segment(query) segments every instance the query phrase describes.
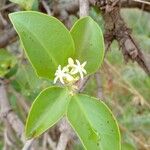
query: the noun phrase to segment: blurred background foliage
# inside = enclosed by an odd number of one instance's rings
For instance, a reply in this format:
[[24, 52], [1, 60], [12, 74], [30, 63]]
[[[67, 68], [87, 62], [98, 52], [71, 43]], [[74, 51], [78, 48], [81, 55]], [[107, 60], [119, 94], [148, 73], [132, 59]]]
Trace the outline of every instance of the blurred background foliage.
[[[101, 82], [102, 96], [102, 100], [110, 107], [114, 114], [117, 118], [121, 130], [122, 140], [122, 150], [143, 150], [144, 146], [150, 149], [150, 79], [140, 67], [135, 63], [131, 62], [125, 63], [122, 56], [121, 52], [116, 42], [114, 41], [109, 52], [107, 54], [102, 67], [101, 68], [98, 75], [99, 75]], [[53, 84], [53, 82], [48, 80], [40, 79], [37, 77], [29, 62], [26, 60], [25, 55], [19, 42], [15, 42], [7, 47], [7, 51], [5, 50], [0, 50], [0, 78], [7, 78], [10, 85], [8, 90], [9, 94], [9, 99], [14, 109], [19, 115], [25, 123], [26, 114], [28, 110], [30, 105], [34, 99], [42, 89], [48, 86]], [[137, 38], [137, 42], [144, 52], [150, 59], [150, 14], [136, 9], [122, 9], [122, 16], [126, 21], [127, 25], [132, 28], [133, 34]], [[92, 95], [97, 97], [97, 84], [96, 77], [92, 76], [84, 92]], [[103, 21], [99, 12], [95, 8], [91, 8], [90, 14], [95, 20], [103, 29]], [[3, 146], [3, 126], [0, 121], [0, 150]], [[74, 146], [74, 150], [79, 150], [83, 149], [80, 143]], [[74, 16], [72, 16], [72, 25], [77, 18]]]

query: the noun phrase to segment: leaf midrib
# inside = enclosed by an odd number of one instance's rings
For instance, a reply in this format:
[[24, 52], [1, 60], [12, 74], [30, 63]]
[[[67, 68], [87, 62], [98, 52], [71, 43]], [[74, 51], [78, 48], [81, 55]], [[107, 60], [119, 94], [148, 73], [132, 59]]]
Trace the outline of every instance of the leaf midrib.
[[[46, 117], [42, 117], [46, 115], [42, 115], [38, 117], [38, 120], [40, 120], [36, 122], [37, 126], [36, 124], [33, 128], [32, 127], [30, 131], [32, 132], [37, 128], [40, 126], [38, 125], [41, 121], [42, 123], [45, 118]], [[56, 98], [57, 100], [55, 100], [53, 104], [50, 106], [52, 107], [58, 102], [56, 101], [62, 98], [61, 97], [65, 94], [66, 97], [67, 93], [66, 89], [61, 89], [65, 91], [62, 91], [60, 95], [58, 95], [60, 96]], [[48, 109], [49, 111], [49, 107], [46, 107], [48, 108], [44, 110], [43, 114], [45, 114], [45, 111], [46, 113]], [[49, 106], [49, 105], [48, 104], [48, 106]], [[65, 113], [65, 112], [64, 111], [64, 113]]]
[[[85, 111], [84, 110], [82, 104], [80, 104], [79, 99], [75, 96], [76, 101], [78, 104], [84, 115], [87, 120], [88, 121], [91, 128], [94, 128], [91, 122], [88, 118]], [[96, 134], [97, 133], [93, 130], [92, 130], [96, 135], [96, 136], [100, 138], [100, 136]], [[102, 145], [101, 147], [101, 143], [100, 146], [101, 150], [103, 150]]]
[[[52, 61], [54, 64], [56, 68], [57, 68], [59, 64], [55, 61], [54, 57], [50, 54], [46, 47], [43, 45], [46, 45], [42, 43], [41, 40], [39, 40], [37, 36], [35, 36], [37, 35], [33, 33], [35, 32], [31, 32], [30, 29], [29, 29], [24, 25], [20, 22], [18, 20], [18, 24], [19, 24], [25, 28], [29, 33], [35, 37], [35, 38], [41, 46], [41, 48], [42, 46], [45, 51], [45, 53], [46, 51], [48, 55], [52, 60]], [[20, 35], [21, 35], [19, 32], [17, 33]], [[21, 37], [21, 39], [22, 39], [22, 38]]]

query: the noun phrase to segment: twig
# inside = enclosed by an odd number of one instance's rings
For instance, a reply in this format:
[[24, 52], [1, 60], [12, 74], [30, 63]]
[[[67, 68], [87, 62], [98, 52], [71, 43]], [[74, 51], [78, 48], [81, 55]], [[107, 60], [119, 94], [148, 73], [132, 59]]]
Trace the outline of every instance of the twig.
[[2, 37], [0, 34], [0, 48], [2, 48], [8, 45], [11, 41], [11, 40], [15, 38], [16, 36], [17, 35], [15, 30], [14, 29], [10, 29], [8, 30], [3, 33], [2, 32]]
[[24, 98], [23, 95], [22, 95], [16, 91], [11, 87], [10, 86], [9, 91], [15, 95], [17, 99], [17, 100], [24, 110], [26, 114], [28, 113], [30, 108], [26, 102], [25, 96]]
[[8, 131], [6, 127], [4, 131], [4, 136], [5, 144], [9, 146], [12, 146], [13, 144], [9, 138], [8, 135]]
[[21, 121], [18, 117], [13, 111], [8, 101], [6, 93], [6, 91], [3, 81], [0, 86], [0, 101], [1, 113], [1, 117], [8, 122], [17, 134], [19, 138], [20, 138], [23, 143], [25, 142], [23, 135], [24, 127], [23, 123]]
[[84, 91], [82, 90], [84, 90], [87, 83], [91, 77], [92, 76], [87, 76], [89, 77], [85, 77], [82, 81], [81, 79], [77, 84], [78, 84], [77, 87], [78, 85], [78, 90], [75, 92], [80, 93]]
[[52, 15], [49, 5], [46, 5], [48, 4], [44, 1], [46, 0], [42, 0], [41, 2], [46, 11], [49, 16], [51, 16]]
[[7, 22], [5, 18], [4, 20], [4, 16], [3, 18], [1, 11], [0, 14], [0, 22], [2, 22], [3, 26], [3, 27], [7, 26], [8, 23]]
[[114, 6], [111, 0], [106, 1], [106, 0], [102, 3], [99, 2], [99, 0], [95, 0], [95, 2], [94, 4], [99, 7], [99, 8], [102, 12], [102, 15], [105, 22], [105, 39], [106, 45], [108, 44], [109, 46], [112, 42], [112, 41], [116, 39], [117, 40], [119, 45], [122, 49], [122, 53], [126, 62], [129, 60], [136, 61], [143, 70], [149, 75], [150, 75], [150, 68], [141, 50], [135, 41], [131, 34], [131, 30], [127, 27], [120, 13], [120, 8], [117, 4]]
[[17, 5], [14, 3], [10, 3], [10, 4], [3, 6], [5, 7], [0, 8], [0, 11], [2, 11], [15, 6]]
[[43, 147], [45, 150], [48, 143], [49, 145], [52, 150], [56, 150], [56, 143], [51, 139], [50, 135], [46, 132], [43, 137]]
[[21, 149], [24, 150], [30, 150], [34, 141], [34, 139], [33, 139], [26, 141], [26, 142], [23, 148]]
[[72, 129], [65, 118], [63, 118], [60, 123], [59, 129], [61, 133], [58, 144], [56, 150], [65, 150], [67, 146], [68, 141], [74, 137], [75, 136], [73, 130]]
[[[149, 6], [150, 2], [145, 3], [141, 3], [137, 1], [132, 0], [128, 1], [130, 0], [121, 0], [120, 2], [120, 6], [123, 8], [138, 8], [144, 10], [142, 11], [150, 12], [150, 4]], [[144, 2], [146, 2], [145, 0]]]
[[133, 1], [141, 3], [150, 5], [150, 2], [142, 0], [133, 0]]
[[0, 81], [0, 103], [1, 113], [1, 117], [2, 117], [4, 121], [8, 122], [9, 124], [12, 128], [17, 134], [17, 135], [25, 145], [24, 147], [26, 147], [24, 148], [28, 147], [28, 149], [24, 149], [23, 147], [23, 150], [29, 150], [30, 146], [31, 147], [33, 140], [29, 141], [31, 142], [26, 142], [25, 138], [24, 137], [24, 126], [22, 122], [16, 114], [15, 114], [10, 105], [7, 97], [5, 86], [3, 81]]
[[87, 0], [79, 0], [79, 13], [80, 17], [84, 17], [89, 15], [89, 1]]
[[50, 135], [47, 134], [47, 142], [51, 148], [52, 150], [56, 150], [56, 143], [54, 142], [50, 136]]
[[95, 76], [97, 87], [97, 97], [101, 99], [102, 101], [104, 99], [103, 94], [102, 88], [102, 84], [101, 77], [99, 72], [97, 72], [96, 74], [95, 72]]

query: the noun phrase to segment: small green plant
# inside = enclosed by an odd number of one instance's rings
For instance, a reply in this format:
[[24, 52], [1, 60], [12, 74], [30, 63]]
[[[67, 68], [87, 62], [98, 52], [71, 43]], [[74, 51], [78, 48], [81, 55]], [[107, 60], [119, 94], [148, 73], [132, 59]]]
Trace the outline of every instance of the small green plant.
[[117, 123], [114, 117], [109, 109], [102, 101], [98, 101], [98, 99], [87, 95], [76, 93], [76, 82], [83, 79], [86, 76], [94, 73], [98, 70], [102, 63], [104, 55], [104, 44], [103, 35], [100, 28], [92, 18], [86, 17], [78, 20], [69, 32], [64, 25], [57, 19], [41, 13], [30, 11], [25, 12], [19, 12], [10, 14], [9, 16], [19, 36], [28, 58], [39, 77], [50, 79], [54, 81], [54, 86], [46, 88], [39, 94], [33, 103], [27, 119], [25, 132], [27, 139], [36, 137], [40, 135], [59, 121], [62, 117], [66, 117], [68, 121], [79, 137], [85, 149], [90, 150], [120, 150], [120, 135]]
[[0, 49], [0, 78], [8, 78], [12, 76], [16, 73], [17, 69], [17, 62], [15, 57], [10, 53], [4, 49]]
[[37, 0], [10, 0], [10, 1], [19, 5], [22, 9], [29, 10], [37, 10], [38, 9], [38, 5], [39, 1]]

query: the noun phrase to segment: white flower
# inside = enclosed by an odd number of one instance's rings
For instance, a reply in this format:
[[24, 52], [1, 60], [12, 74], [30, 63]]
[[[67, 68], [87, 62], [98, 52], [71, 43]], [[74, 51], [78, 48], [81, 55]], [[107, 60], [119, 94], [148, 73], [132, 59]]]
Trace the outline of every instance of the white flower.
[[86, 62], [82, 63], [84, 64], [79, 64], [81, 63], [77, 60], [76, 59], [76, 64], [75, 64], [73, 59], [72, 58], [68, 58], [68, 65], [64, 67], [61, 70], [61, 65], [59, 65], [57, 70], [56, 71], [54, 80], [54, 84], [58, 81], [56, 80], [61, 80], [59, 81], [63, 84], [70, 83], [74, 83], [81, 78], [82, 80], [84, 76], [84, 74], [86, 74], [87, 73], [85, 69], [84, 68], [86, 64]]
[[79, 60], [76, 60], [76, 64], [74, 64], [74, 62], [72, 58], [69, 58], [68, 61], [69, 65], [68, 66], [72, 67], [71, 72], [70, 70], [70, 74], [74, 75], [75, 74], [79, 73], [82, 80], [85, 73], [86, 74], [87, 74], [86, 70], [84, 68], [87, 62], [85, 62], [82, 64], [80, 64]]
[[65, 67], [62, 69], [61, 70], [61, 65], [59, 65], [57, 70], [56, 71], [54, 81], [54, 85], [56, 83], [58, 79], [59, 79], [62, 84], [65, 84], [65, 81], [63, 80], [66, 80], [70, 82], [74, 79], [71, 75], [67, 73], [69, 71], [67, 67]]

